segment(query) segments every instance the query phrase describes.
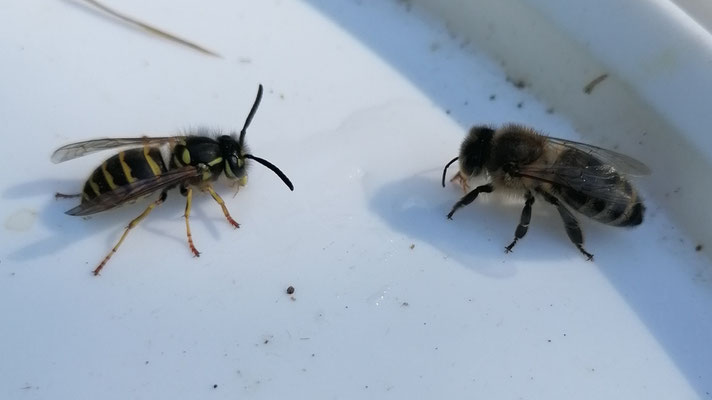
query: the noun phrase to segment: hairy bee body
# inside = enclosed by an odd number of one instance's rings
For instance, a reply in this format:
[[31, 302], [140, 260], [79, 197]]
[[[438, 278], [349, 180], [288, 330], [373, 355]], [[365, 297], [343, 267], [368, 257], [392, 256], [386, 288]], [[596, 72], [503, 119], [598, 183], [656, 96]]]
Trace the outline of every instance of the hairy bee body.
[[[550, 146], [547, 137], [531, 129], [517, 126], [505, 126], [494, 134], [491, 141], [491, 157], [484, 167], [486, 171], [491, 177], [495, 186], [505, 187], [520, 191], [522, 195], [528, 190], [534, 192], [540, 191], [554, 195], [571, 208], [584, 215], [605, 224], [616, 226], [634, 226], [642, 223], [644, 208], [642, 200], [635, 189], [625, 177], [593, 155], [575, 148], [556, 146]], [[554, 171], [566, 170], [577, 171], [606, 171], [596, 176], [587, 175], [590, 184], [606, 188], [598, 190], [608, 192], [604, 199], [592, 193], [583, 192], [563, 183], [555, 182]], [[514, 171], [523, 169], [550, 170], [547, 181], [519, 176]], [[461, 155], [461, 173], [467, 175], [472, 171], [467, 164], [470, 143], [465, 141]]]
[[545, 136], [530, 128], [519, 125], [506, 125], [498, 129], [484, 126], [473, 127], [461, 145], [460, 154], [447, 165], [443, 174], [443, 186], [447, 167], [458, 159], [461, 168], [456, 176], [466, 189], [469, 179], [483, 173], [489, 177], [490, 183], [475, 188], [458, 201], [448, 215], [450, 219], [457, 209], [472, 202], [480, 194], [502, 189], [522, 195], [526, 201], [513, 242], [505, 249], [510, 252], [517, 241], [526, 234], [531, 216], [531, 209], [536, 197], [556, 206], [563, 220], [569, 237], [584, 255], [591, 259], [592, 255], [583, 249], [583, 236], [577, 221], [570, 209], [602, 223], [614, 226], [635, 226], [642, 222], [645, 209], [641, 197], [627, 178], [628, 174], [646, 175], [651, 171], [642, 163], [622, 154], [587, 144]]

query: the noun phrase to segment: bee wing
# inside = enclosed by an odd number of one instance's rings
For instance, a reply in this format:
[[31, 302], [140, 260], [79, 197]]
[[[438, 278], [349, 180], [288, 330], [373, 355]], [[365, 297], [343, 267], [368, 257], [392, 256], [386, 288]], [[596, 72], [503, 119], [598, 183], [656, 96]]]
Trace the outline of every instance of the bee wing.
[[136, 145], [156, 145], [166, 143], [174, 143], [177, 139], [174, 135], [167, 137], [151, 137], [129, 138], [106, 138], [83, 141], [66, 145], [59, 148], [52, 155], [50, 160], [54, 163], [59, 163], [73, 159], [99, 151], [120, 147]]
[[551, 165], [553, 166], [526, 166], [519, 169], [516, 173], [522, 177], [542, 181], [577, 191], [589, 197], [614, 202], [627, 202], [631, 200], [632, 193], [628, 193], [620, 189], [621, 173], [608, 165], [599, 165], [582, 167], [572, 166]]
[[567, 147], [584, 152], [595, 157], [604, 163], [615, 168], [619, 173], [636, 176], [641, 176], [650, 175], [651, 169], [642, 162], [624, 154], [596, 146], [574, 141], [552, 137], [547, 137], [547, 140], [550, 145]]
[[202, 169], [192, 166], [186, 166], [186, 167], [174, 169], [153, 177], [136, 181], [132, 183], [118, 187], [111, 191], [103, 193], [96, 197], [88, 201], [84, 201], [78, 206], [67, 211], [66, 214], [76, 216], [83, 216], [93, 214], [113, 208], [117, 206], [144, 196], [161, 189], [165, 189], [197, 177], [202, 176]]

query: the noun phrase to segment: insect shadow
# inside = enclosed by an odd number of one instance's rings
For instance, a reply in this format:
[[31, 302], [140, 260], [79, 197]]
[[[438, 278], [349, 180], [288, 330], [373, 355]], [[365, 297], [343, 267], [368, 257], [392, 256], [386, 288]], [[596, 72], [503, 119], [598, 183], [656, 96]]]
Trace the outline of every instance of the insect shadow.
[[[75, 192], [82, 188], [83, 180], [44, 179], [24, 183], [11, 187], [4, 191], [1, 197], [11, 199], [23, 199], [41, 196], [47, 199], [37, 213], [37, 220], [51, 231], [50, 235], [19, 248], [9, 254], [8, 259], [19, 261], [30, 260], [54, 254], [69, 246], [78, 244], [90, 237], [96, 237], [107, 231], [112, 232], [104, 235], [102, 247], [96, 250], [101, 254], [107, 246], [111, 246], [121, 234], [127, 224], [144, 210], [150, 199], [146, 198], [125, 206], [89, 217], [81, 218], [65, 215], [66, 211], [78, 203], [79, 199], [56, 199], [53, 192], [47, 192], [54, 189], [61, 192]], [[152, 212], [138, 228], [148, 230], [153, 234], [172, 239], [182, 247], [186, 247], [186, 239], [183, 234], [183, 213], [185, 201], [178, 190], [171, 190], [165, 203]], [[210, 210], [204, 211], [202, 201], [197, 200], [204, 196], [198, 196], [193, 203], [192, 215], [196, 223], [202, 224], [216, 241], [221, 235], [220, 226], [223, 218], [218, 209], [213, 210], [218, 214], [212, 215]], [[152, 227], [153, 223], [166, 220], [174, 221], [180, 229], [169, 231]], [[190, 252], [186, 250], [186, 256], [190, 256]], [[87, 261], [94, 260], [87, 257]]]
[[[395, 230], [427, 243], [438, 249], [448, 258], [453, 258], [466, 267], [488, 276], [505, 277], [515, 274], [514, 261], [527, 261], [538, 262], [578, 256], [578, 252], [572, 249], [561, 222], [548, 205], [542, 204], [539, 210], [534, 210], [531, 229], [513, 253], [505, 254], [504, 248], [513, 238], [524, 200], [514, 199], [501, 201], [493, 195], [480, 198], [474, 203], [462, 209], [449, 221], [446, 216], [463, 192], [449, 187], [443, 190], [438, 179], [419, 174], [383, 185], [374, 191], [370, 200], [370, 208]], [[604, 234], [596, 228], [588, 225], [584, 228], [594, 236]]]

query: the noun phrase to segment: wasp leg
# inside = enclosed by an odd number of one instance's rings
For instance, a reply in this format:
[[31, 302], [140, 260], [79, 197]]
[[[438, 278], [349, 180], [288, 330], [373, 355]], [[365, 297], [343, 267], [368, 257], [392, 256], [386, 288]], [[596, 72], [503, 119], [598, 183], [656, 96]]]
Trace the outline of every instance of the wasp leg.
[[[195, 257], [199, 257], [200, 253], [195, 247], [193, 242], [189, 224], [189, 219], [192, 202], [192, 187], [185, 187], [186, 205], [185, 212], [184, 217], [185, 215], [186, 228], [188, 244], [192, 253], [193, 253]], [[183, 186], [180, 191], [183, 192]]]
[[530, 192], [526, 192], [526, 201], [520, 217], [520, 221], [516, 229], [515, 233], [515, 237], [512, 243], [505, 247], [505, 252], [507, 253], [511, 252], [517, 241], [525, 236], [527, 232], [531, 217], [531, 212], [532, 206], [535, 200], [534, 196]]
[[239, 228], [240, 226], [231, 216], [223, 200], [214, 190], [211, 185], [207, 185], [206, 188], [209, 192], [215, 201], [220, 205], [225, 216], [229, 223], [236, 228]]
[[65, 194], [57, 192], [56, 194], [55, 192], [55, 198], [58, 199], [77, 198], [82, 196], [82, 193], [72, 194]]
[[581, 253], [585, 255], [589, 261], [593, 260], [593, 254], [587, 252], [583, 247], [583, 235], [579, 223], [573, 214], [554, 196], [540, 190], [538, 192], [543, 196], [546, 201], [556, 206], [565, 226], [566, 232], [570, 240], [574, 243]]
[[145, 218], [154, 208], [164, 202], [167, 196], [167, 192], [163, 191], [158, 199], [152, 203], [137, 217], [130, 222], [126, 228], [123, 234], [117, 243], [93, 272], [94, 275], [97, 276], [112, 256], [118, 249], [128, 234], [130, 230], [137, 226], [139, 222]]
[[494, 187], [490, 184], [486, 184], [477, 187], [468, 193], [464, 196], [455, 204], [450, 212], [447, 216], [448, 219], [452, 219], [452, 217], [456, 210], [471, 203], [471, 202], [475, 200], [480, 193], [489, 193], [493, 191]]

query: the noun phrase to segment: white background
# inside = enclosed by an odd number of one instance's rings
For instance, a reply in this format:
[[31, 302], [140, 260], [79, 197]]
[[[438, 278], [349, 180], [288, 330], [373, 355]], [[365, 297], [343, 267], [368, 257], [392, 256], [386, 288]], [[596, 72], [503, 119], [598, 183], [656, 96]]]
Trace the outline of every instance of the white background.
[[[586, 140], [564, 115], [511, 84], [501, 66], [426, 14], [401, 2], [332, 1], [198, 2], [183, 0], [111, 4], [124, 12], [219, 52], [224, 58], [209, 57], [118, 23], [71, 1], [29, 1], [4, 4], [0, 20], [0, 124], [3, 141], [0, 190], [0, 397], [8, 399], [131, 398], [592, 398], [712, 398], [712, 300], [710, 263], [691, 238], [670, 219], [656, 196], [648, 196], [646, 222], [635, 230], [616, 229], [585, 221], [586, 248], [597, 256], [588, 263], [567, 239], [557, 213], [538, 201], [529, 233], [508, 256], [502, 250], [511, 241], [521, 208], [520, 202], [479, 199], [447, 221], [445, 215], [462, 192], [454, 185], [440, 188], [441, 167], [456, 154], [467, 127], [476, 123], [522, 122], [558, 136]], [[229, 188], [219, 190], [241, 228], [234, 232], [208, 195], [195, 198], [191, 230], [201, 258], [192, 258], [185, 242], [182, 198], [176, 191], [132, 233], [99, 278], [89, 274], [121, 234], [122, 227], [146, 206], [140, 203], [85, 219], [64, 215], [76, 202], [54, 200], [53, 192], [79, 192], [85, 178], [110, 152], [55, 165], [48, 158], [62, 144], [96, 137], [175, 134], [202, 125], [223, 130], [240, 129], [260, 82], [266, 93], [246, 138], [253, 153], [276, 163], [295, 183], [292, 193], [270, 171], [255, 164], [248, 184], [234, 199]], [[284, 292], [290, 284], [296, 289], [292, 299]]]

